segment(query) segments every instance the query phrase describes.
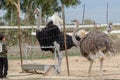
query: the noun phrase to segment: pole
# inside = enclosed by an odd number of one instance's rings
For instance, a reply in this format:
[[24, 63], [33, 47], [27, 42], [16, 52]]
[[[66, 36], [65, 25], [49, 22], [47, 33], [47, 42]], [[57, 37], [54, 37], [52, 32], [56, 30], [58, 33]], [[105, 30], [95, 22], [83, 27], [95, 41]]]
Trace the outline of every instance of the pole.
[[21, 64], [21, 66], [23, 62], [22, 57], [22, 53], [21, 40], [21, 35], [20, 22], [20, 0], [18, 0], [18, 4], [17, 2], [18, 6], [17, 4], [17, 10], [18, 16], [17, 14], [18, 20], [18, 33], [19, 45], [20, 52]]
[[84, 20], [85, 12], [85, 3], [83, 6], [83, 11], [82, 22], [82, 26], [84, 24]]
[[106, 24], [108, 24], [108, 11], [109, 3], [107, 1], [107, 5], [106, 16]]
[[97, 24], [95, 22], [94, 20], [94, 26], [95, 30], [99, 29], [97, 28]]
[[67, 50], [66, 39], [66, 33], [65, 22], [65, 18], [64, 9], [64, 5], [62, 3], [62, 11], [63, 23], [63, 27], [64, 35], [64, 39], [65, 49], [66, 59], [67, 69], [68, 77], [70, 74], [69, 69], [68, 56]]

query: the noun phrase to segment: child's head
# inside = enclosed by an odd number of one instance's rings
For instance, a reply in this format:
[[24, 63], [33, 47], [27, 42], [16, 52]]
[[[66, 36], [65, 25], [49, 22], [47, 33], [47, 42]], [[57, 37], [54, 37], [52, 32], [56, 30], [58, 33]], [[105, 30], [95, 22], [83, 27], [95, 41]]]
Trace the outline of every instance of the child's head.
[[3, 34], [0, 34], [0, 41], [2, 41], [5, 37]]

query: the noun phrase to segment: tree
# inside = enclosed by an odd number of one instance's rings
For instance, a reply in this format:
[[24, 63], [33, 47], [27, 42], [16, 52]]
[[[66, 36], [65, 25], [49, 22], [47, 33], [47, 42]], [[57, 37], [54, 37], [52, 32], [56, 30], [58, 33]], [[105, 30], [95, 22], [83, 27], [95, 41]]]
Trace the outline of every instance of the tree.
[[65, 5], [66, 7], [75, 6], [76, 6], [82, 2], [79, 0], [61, 0], [61, 3]]
[[55, 11], [60, 12], [61, 12], [61, 4], [60, 6], [61, 3], [67, 7], [74, 6], [78, 6], [76, 5], [80, 4], [80, 0], [59, 0], [61, 1], [57, 0], [46, 0], [42, 3], [44, 4], [40, 4], [42, 11], [42, 16], [48, 15], [46, 16], [48, 16], [52, 15]]
[[5, 2], [6, 7], [12, 5], [13, 6], [14, 5], [16, 9], [17, 13], [17, 19], [18, 29], [18, 33], [19, 45], [20, 51], [21, 63], [21, 65], [23, 61], [22, 60], [22, 54], [21, 41], [21, 37], [20, 33], [21, 35], [20, 22], [20, 10], [21, 12], [20, 8], [21, 10], [20, 5], [20, 0], [6, 0], [6, 4]]
[[[12, 25], [10, 24], [14, 22], [13, 19], [14, 18], [15, 19], [17, 15], [15, 14], [16, 10], [15, 6], [8, 3], [10, 2], [7, 0], [1, 0], [0, 5], [0, 9], [6, 10], [7, 13], [4, 15], [4, 19], [8, 22], [9, 25]], [[14, 25], [16, 25], [15, 23]], [[12, 17], [13, 16], [15, 17]]]
[[21, 0], [20, 4], [21, 2], [21, 9], [24, 14], [25, 12], [24, 21], [25, 23], [23, 24], [28, 25], [34, 25], [35, 17], [34, 13], [33, 15], [33, 11], [35, 8], [36, 4], [36, 0]]
[[85, 25], [90, 25], [90, 24], [94, 25], [95, 23], [95, 21], [90, 19], [85, 19], [84, 22]]
[[[38, 7], [39, 8], [41, 9], [42, 13], [43, 21], [45, 17], [46, 16], [50, 16], [56, 11], [60, 12], [61, 11], [61, 7], [60, 4], [63, 3], [66, 7], [75, 6], [79, 4], [80, 2], [80, 0], [59, 0], [61, 1], [57, 0], [20, 0], [21, 7], [21, 11], [24, 13], [25, 13], [24, 21], [26, 24], [27, 25], [34, 25], [35, 23], [34, 24], [35, 20], [35, 15], [33, 13], [34, 9]], [[15, 20], [16, 16], [17, 18], [16, 14], [16, 10], [15, 6], [13, 2], [14, 1], [16, 2], [17, 0], [1, 0], [1, 4], [3, 5], [0, 5], [0, 9], [5, 9], [7, 12], [5, 16], [5, 19], [11, 23], [15, 23], [13, 24], [16, 25]]]

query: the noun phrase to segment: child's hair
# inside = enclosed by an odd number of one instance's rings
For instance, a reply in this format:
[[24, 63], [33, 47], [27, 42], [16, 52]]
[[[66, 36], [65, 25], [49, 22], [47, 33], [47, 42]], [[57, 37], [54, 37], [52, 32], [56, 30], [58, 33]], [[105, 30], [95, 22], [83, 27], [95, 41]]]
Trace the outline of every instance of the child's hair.
[[0, 41], [2, 41], [4, 37], [4, 35], [2, 34], [0, 34]]

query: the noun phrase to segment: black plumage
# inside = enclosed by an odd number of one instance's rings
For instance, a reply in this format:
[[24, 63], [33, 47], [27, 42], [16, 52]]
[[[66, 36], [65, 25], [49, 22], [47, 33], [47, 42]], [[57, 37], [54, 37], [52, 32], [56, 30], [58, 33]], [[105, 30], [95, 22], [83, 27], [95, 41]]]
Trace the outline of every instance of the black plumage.
[[[41, 31], [37, 29], [36, 32], [36, 37], [39, 42], [40, 46], [45, 46], [43, 47], [48, 46], [46, 47], [50, 46], [54, 46], [53, 42], [54, 44], [55, 40], [60, 46], [60, 50], [65, 50], [64, 39], [64, 33], [60, 31], [61, 30], [57, 27], [59, 26], [54, 25], [52, 21], [50, 21], [46, 26], [46, 27], [41, 30]], [[66, 35], [66, 39], [67, 49], [69, 49], [74, 46], [75, 46], [72, 40], [72, 36], [71, 36], [67, 34]], [[54, 49], [52, 48], [41, 48], [42, 50], [47, 51], [52, 51], [53, 53]]]

